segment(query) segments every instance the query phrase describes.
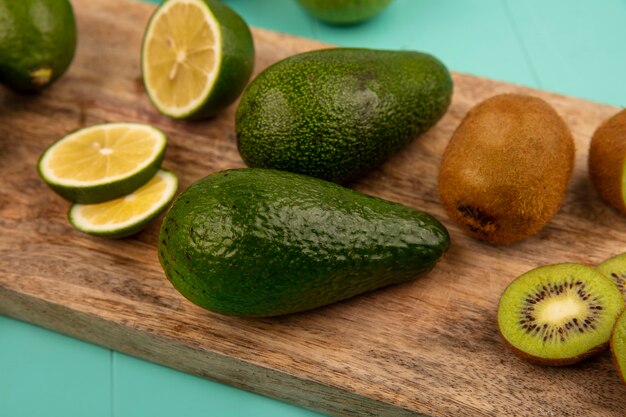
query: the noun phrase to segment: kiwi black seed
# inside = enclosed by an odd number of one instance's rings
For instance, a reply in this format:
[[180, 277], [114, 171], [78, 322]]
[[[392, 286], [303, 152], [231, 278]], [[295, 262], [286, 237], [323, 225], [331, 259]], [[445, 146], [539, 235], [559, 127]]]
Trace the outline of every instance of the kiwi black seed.
[[498, 322], [499, 330], [505, 342], [516, 353], [531, 362], [543, 365], [568, 365], [579, 361], [604, 349], [608, 346], [612, 328], [618, 315], [624, 307], [624, 298], [612, 281], [594, 269], [584, 265], [565, 263], [539, 267], [516, 278], [503, 293], [498, 306]]
[[626, 253], [617, 255], [604, 261], [596, 267], [597, 270], [612, 280], [617, 286], [626, 299]]

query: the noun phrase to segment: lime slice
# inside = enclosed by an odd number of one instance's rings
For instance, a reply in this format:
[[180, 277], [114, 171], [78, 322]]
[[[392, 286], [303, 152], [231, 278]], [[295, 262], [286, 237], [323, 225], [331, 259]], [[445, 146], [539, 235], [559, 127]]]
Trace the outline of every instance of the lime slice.
[[110, 123], [81, 129], [61, 139], [46, 149], [39, 160], [38, 167], [40, 176], [52, 189], [65, 198], [74, 202], [88, 204], [103, 202], [131, 193], [154, 176], [161, 164], [166, 146], [166, 137], [161, 131], [148, 125], [129, 123]]
[[157, 109], [164, 114], [174, 118], [183, 119], [209, 117], [229, 105], [241, 94], [251, 74], [254, 62], [254, 45], [248, 26], [231, 8], [214, 0], [167, 0], [153, 14], [145, 32], [142, 49], [142, 72], [145, 87], [149, 97]]
[[178, 184], [177, 178], [172, 172], [160, 169], [149, 182], [130, 194], [107, 202], [96, 204], [73, 204], [69, 211], [68, 217], [71, 224], [77, 229], [85, 233], [105, 237], [117, 238], [129, 236], [140, 231], [165, 210], [173, 198], [177, 190]]

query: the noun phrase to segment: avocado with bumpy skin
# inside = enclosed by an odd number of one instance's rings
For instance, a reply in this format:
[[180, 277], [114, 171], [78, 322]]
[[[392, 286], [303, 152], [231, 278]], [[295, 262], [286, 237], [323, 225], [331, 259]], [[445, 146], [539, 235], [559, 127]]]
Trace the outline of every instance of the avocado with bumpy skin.
[[427, 214], [399, 204], [368, 196], [333, 183], [283, 171], [245, 168], [214, 173], [192, 185], [178, 197], [164, 219], [160, 233], [158, 255], [166, 275], [176, 289], [192, 302], [209, 310], [228, 315], [245, 316], [274, 316], [312, 309], [388, 285], [409, 280], [432, 269], [450, 245], [448, 232], [437, 220]]
[[271, 168], [295, 172], [336, 182], [348, 181], [379, 165], [439, 120], [448, 108], [452, 92], [452, 80], [446, 67], [433, 56], [419, 52], [338, 48], [308, 52], [290, 57], [273, 65], [260, 74], [246, 89], [236, 112], [236, 129], [239, 152], [249, 167]]

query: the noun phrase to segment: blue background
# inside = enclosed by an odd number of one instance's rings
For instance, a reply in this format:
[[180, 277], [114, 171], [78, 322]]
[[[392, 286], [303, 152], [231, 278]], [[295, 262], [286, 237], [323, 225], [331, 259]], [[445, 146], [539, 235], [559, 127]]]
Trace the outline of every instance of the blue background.
[[[339, 45], [394, 49], [417, 49], [435, 54], [454, 70], [517, 83], [620, 106], [626, 105], [626, 0], [397, 0], [382, 14], [367, 23], [348, 28], [331, 27], [312, 19], [292, 0], [226, 0], [251, 25], [304, 36]], [[0, 317], [0, 417], [35, 416], [108, 416], [123, 417], [127, 416], [282, 417], [319, 416], [319, 414], [140, 360], [5, 317]]]

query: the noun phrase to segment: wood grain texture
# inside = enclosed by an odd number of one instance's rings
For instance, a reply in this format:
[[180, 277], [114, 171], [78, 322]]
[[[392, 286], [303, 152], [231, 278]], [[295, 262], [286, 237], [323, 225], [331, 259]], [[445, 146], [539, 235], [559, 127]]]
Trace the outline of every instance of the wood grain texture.
[[[140, 38], [153, 6], [116, 0], [74, 0], [79, 29], [79, 45], [74, 63], [63, 79], [39, 96], [20, 96], [0, 90], [0, 168], [3, 180], [0, 197], [0, 312], [139, 357], [337, 416], [595, 416], [623, 416], [626, 391], [605, 353], [568, 368], [545, 368], [527, 364], [508, 351], [497, 335], [495, 314], [499, 295], [514, 277], [541, 264], [567, 261], [594, 264], [626, 249], [626, 219], [600, 201], [587, 178], [586, 159], [590, 137], [600, 122], [616, 112], [617, 108], [456, 73], [453, 105], [441, 122], [379, 169], [353, 185], [358, 190], [427, 211], [443, 221], [450, 230], [454, 246], [437, 268], [425, 277], [309, 312], [271, 319], [245, 319], [221, 316], [194, 306], [175, 291], [163, 274], [156, 256], [158, 222], [134, 238], [112, 241], [86, 236], [72, 229], [65, 217], [69, 204], [49, 190], [37, 176], [36, 161], [47, 145], [74, 129], [100, 122], [130, 121], [151, 123], [168, 133], [169, 143], [164, 166], [179, 174], [181, 189], [215, 170], [245, 166], [237, 153], [233, 125], [235, 106], [211, 121], [190, 123], [174, 121], [160, 115], [149, 103], [141, 83], [139, 64]], [[561, 210], [539, 235], [509, 247], [495, 247], [469, 239], [448, 219], [438, 201], [436, 179], [439, 161], [451, 134], [470, 107], [489, 96], [504, 92], [528, 93], [544, 98], [559, 111], [571, 128], [577, 143], [576, 169]], [[279, 59], [298, 52], [320, 48], [323, 44], [256, 29], [257, 72]]]

